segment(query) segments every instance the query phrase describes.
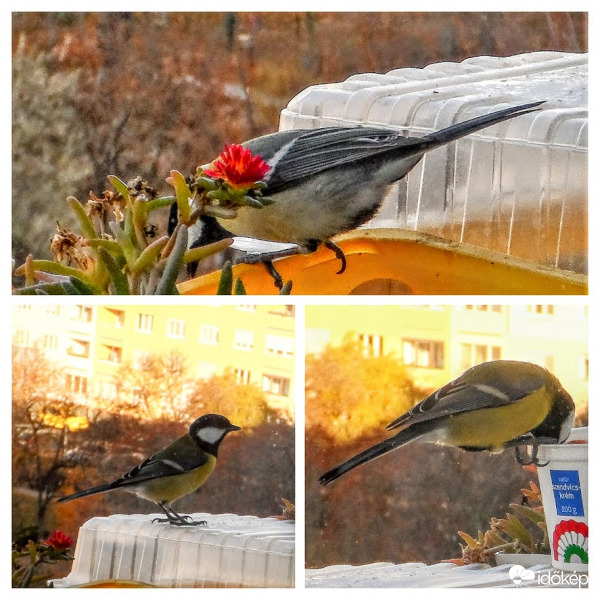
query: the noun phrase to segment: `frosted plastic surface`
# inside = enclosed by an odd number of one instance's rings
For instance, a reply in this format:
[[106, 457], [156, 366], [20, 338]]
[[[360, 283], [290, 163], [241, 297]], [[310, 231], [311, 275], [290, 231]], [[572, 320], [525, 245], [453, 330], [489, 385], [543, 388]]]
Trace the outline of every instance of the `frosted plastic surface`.
[[[419, 563], [394, 564], [390, 563], [375, 563], [359, 566], [339, 565], [306, 571], [306, 588], [350, 588], [478, 588], [487, 587], [512, 588], [521, 587], [540, 588], [539, 577], [549, 578], [557, 573], [556, 569], [545, 564], [527, 567], [535, 574], [534, 578], [515, 581], [510, 576], [511, 564], [494, 567], [482, 564], [459, 566], [449, 563], [441, 563], [430, 565]], [[578, 587], [577, 581], [567, 582], [555, 587]], [[586, 582], [582, 587], [588, 587]]]
[[412, 136], [420, 136], [470, 118], [504, 108], [539, 100], [546, 100], [541, 110], [488, 128], [427, 154], [405, 179], [392, 187], [376, 217], [364, 227], [397, 228], [419, 231], [491, 249], [546, 265], [587, 273], [587, 105], [588, 71], [586, 54], [538, 52], [508, 57], [475, 57], [459, 63], [437, 63], [421, 69], [409, 68], [396, 69], [385, 74], [357, 74], [340, 83], [312, 86], [295, 97], [281, 113], [280, 130], [312, 128], [336, 125], [379, 125]]
[[274, 518], [260, 518], [252, 516], [193, 514], [194, 520], [207, 520], [207, 527], [179, 527], [156, 523], [151, 520], [162, 515], [116, 515], [92, 518], [80, 529], [72, 571], [66, 578], [53, 581], [54, 587], [72, 587], [96, 581], [137, 581], [161, 587], [294, 587], [294, 558], [295, 530], [293, 521], [281, 521]]

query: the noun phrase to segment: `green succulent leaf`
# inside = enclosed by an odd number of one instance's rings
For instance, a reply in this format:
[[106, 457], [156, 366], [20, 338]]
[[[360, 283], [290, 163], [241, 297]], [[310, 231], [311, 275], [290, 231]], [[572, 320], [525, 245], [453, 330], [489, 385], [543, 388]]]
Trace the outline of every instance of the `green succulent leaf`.
[[179, 230], [172, 250], [169, 256], [163, 273], [156, 288], [155, 294], [160, 295], [178, 295], [176, 284], [177, 278], [183, 264], [183, 257], [187, 247], [188, 237], [187, 227], [183, 224]]
[[75, 214], [78, 220], [84, 237], [88, 238], [88, 239], [97, 237], [97, 233], [92, 222], [86, 212], [84, 206], [75, 198], [70, 195], [67, 199], [68, 204]]
[[157, 260], [161, 252], [168, 242], [169, 236], [165, 235], [148, 245], [141, 253], [131, 268], [132, 272], [137, 273], [141, 273], [150, 269]]
[[178, 207], [181, 220], [184, 223], [188, 223], [191, 211], [190, 200], [193, 195], [183, 175], [178, 170], [172, 170], [170, 173], [171, 182], [175, 189]]
[[187, 250], [184, 254], [183, 260], [184, 264], [203, 260], [209, 256], [210, 256], [226, 249], [232, 244], [233, 240], [228, 238], [207, 245]]
[[234, 295], [246, 295], [246, 292], [245, 287], [241, 279], [237, 278], [236, 277], [234, 288]]
[[216, 294], [219, 295], [232, 295], [233, 279], [233, 275], [231, 261], [226, 261], [222, 268], [222, 269], [218, 287]]
[[129, 198], [129, 190], [127, 184], [121, 180], [121, 179], [114, 175], [108, 175], [107, 178], [109, 181], [117, 191], [119, 193], [125, 198]]
[[129, 286], [127, 278], [113, 256], [104, 248], [100, 247], [98, 251], [99, 256], [105, 267], [110, 277], [113, 287], [115, 295], [128, 295], [130, 292]]

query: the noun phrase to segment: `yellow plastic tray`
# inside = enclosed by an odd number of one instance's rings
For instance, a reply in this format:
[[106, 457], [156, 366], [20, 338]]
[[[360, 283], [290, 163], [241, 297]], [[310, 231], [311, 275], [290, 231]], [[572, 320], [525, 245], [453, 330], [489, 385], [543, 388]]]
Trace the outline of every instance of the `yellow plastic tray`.
[[[405, 294], [439, 295], [448, 294], [517, 294], [580, 295], [587, 294], [587, 276], [541, 265], [531, 261], [508, 256], [500, 253], [420, 233], [393, 229], [373, 229], [369, 230], [357, 230], [336, 238], [335, 242], [343, 249], [347, 259], [347, 270], [339, 276], [340, 262], [330, 250], [323, 248], [312, 254], [294, 256], [276, 261], [275, 265], [285, 282], [293, 281], [292, 295]], [[234, 278], [240, 278], [248, 294], [277, 294], [272, 278], [262, 264], [252, 265], [239, 264], [233, 268]], [[179, 293], [187, 295], [212, 295], [216, 293], [221, 272], [215, 272], [178, 284]]]

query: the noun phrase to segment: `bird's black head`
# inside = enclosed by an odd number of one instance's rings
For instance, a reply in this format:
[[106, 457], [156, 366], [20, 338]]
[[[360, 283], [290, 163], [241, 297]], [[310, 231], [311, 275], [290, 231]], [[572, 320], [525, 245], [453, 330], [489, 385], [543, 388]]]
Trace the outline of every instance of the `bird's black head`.
[[535, 428], [530, 432], [537, 438], [549, 438], [556, 439], [557, 443], [561, 443], [565, 442], [571, 431], [574, 421], [576, 409], [573, 399], [556, 378], [552, 377], [549, 387], [549, 392], [553, 398], [549, 413], [541, 424]]
[[228, 433], [240, 430], [240, 427], [232, 424], [226, 417], [216, 414], [207, 414], [197, 419], [189, 428], [189, 435], [199, 446], [210, 450], [212, 454], [216, 456], [218, 447], [221, 442]]

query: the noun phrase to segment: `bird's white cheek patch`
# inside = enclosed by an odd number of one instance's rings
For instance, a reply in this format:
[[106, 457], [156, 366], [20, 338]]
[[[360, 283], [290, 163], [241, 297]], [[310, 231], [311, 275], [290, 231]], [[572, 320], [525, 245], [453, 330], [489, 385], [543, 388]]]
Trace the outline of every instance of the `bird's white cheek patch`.
[[565, 441], [568, 437], [571, 431], [571, 429], [574, 423], [575, 413], [573, 410], [569, 415], [563, 423], [559, 433], [559, 438], [558, 440], [560, 444]]
[[197, 432], [197, 438], [206, 443], [211, 444], [215, 443], [221, 439], [225, 433], [225, 430], [219, 428], [211, 427], [205, 427]]

